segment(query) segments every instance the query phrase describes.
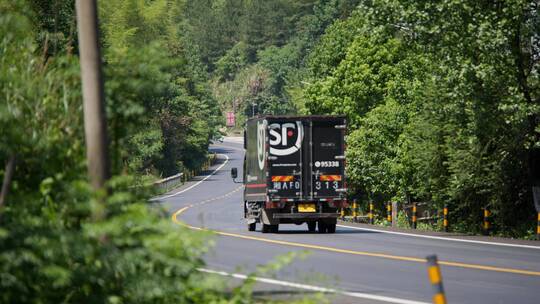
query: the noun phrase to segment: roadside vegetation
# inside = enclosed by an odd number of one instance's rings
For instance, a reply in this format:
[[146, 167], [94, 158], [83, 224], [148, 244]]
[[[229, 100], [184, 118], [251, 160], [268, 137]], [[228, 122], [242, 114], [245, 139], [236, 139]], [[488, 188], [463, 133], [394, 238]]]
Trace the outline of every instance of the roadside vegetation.
[[484, 206], [491, 210], [495, 234], [520, 238], [532, 234], [536, 222], [531, 187], [540, 184], [540, 15], [537, 1], [513, 0], [504, 1], [312, 0], [156, 0], [152, 1], [122, 0], [99, 1], [101, 44], [106, 85], [106, 107], [113, 178], [109, 182], [110, 195], [92, 192], [87, 184], [80, 73], [74, 0], [0, 0], [0, 178], [7, 184], [6, 199], [0, 207], [0, 302], [11, 303], [229, 303], [257, 302], [251, 297], [249, 281], [231, 292], [220, 281], [196, 271], [205, 264], [201, 257], [212, 245], [209, 236], [173, 226], [160, 210], [149, 208], [146, 200], [153, 194], [133, 186], [144, 181], [199, 168], [206, 161], [209, 142], [224, 124], [223, 111], [236, 111], [238, 128], [253, 114], [346, 114], [349, 124], [347, 167], [351, 197], [375, 202], [381, 211], [385, 201], [428, 202], [438, 209], [447, 203], [454, 230], [478, 233]]
[[[471, 233], [481, 232], [482, 208], [491, 210], [492, 232], [502, 236], [523, 237], [534, 235], [536, 220], [531, 187], [540, 183], [540, 83], [539, 79], [540, 29], [539, 7], [536, 1], [513, 0], [500, 2], [486, 1], [355, 1], [314, 1], [215, 1], [221, 5], [209, 5], [202, 1], [192, 4], [218, 20], [235, 20], [231, 25], [208, 28], [195, 34], [221, 37], [226, 40], [209, 49], [206, 64], [210, 72], [213, 91], [223, 110], [235, 110], [240, 116], [239, 125], [252, 113], [342, 114], [347, 116], [349, 124], [347, 168], [351, 196], [365, 204], [372, 200], [381, 211], [387, 201], [410, 202], [427, 202], [439, 210], [447, 203], [450, 211], [449, 219], [456, 231]], [[241, 10], [233, 10], [233, 5], [242, 6]], [[265, 20], [253, 25], [251, 20]]]
[[[260, 301], [252, 297], [253, 280], [231, 287], [226, 280], [202, 273], [197, 269], [204, 266], [203, 255], [213, 244], [211, 234], [195, 232], [173, 224], [161, 210], [148, 204], [151, 191], [135, 185], [149, 176], [168, 176], [184, 169], [195, 170], [206, 161], [209, 141], [220, 125], [221, 113], [211, 93], [206, 67], [202, 64], [195, 46], [187, 42], [182, 34], [184, 2], [178, 1], [100, 1], [101, 39], [106, 87], [106, 105], [113, 177], [108, 184], [108, 192], [94, 192], [87, 183], [80, 75], [74, 1], [2, 0], [0, 6], [0, 140], [1, 179], [8, 185], [0, 210], [0, 303], [252, 303]], [[14, 164], [14, 173], [10, 179], [3, 165]], [[258, 275], [271, 275], [259, 271]]]

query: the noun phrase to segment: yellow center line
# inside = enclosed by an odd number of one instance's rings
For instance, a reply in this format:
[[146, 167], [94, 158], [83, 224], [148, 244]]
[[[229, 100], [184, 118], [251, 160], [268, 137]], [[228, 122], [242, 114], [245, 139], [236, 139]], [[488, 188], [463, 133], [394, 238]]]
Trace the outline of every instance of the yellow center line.
[[[177, 224], [196, 230], [203, 230], [212, 232], [219, 235], [244, 239], [282, 245], [303, 248], [339, 253], [388, 259], [393, 260], [423, 263], [427, 263], [425, 258], [419, 258], [386, 254], [380, 253], [343, 249], [318, 245], [269, 239], [258, 237], [226, 232], [217, 230], [213, 230], [189, 225], [178, 220], [178, 217], [194, 205], [181, 208], [172, 215], [172, 221]], [[540, 276], [540, 272], [527, 270], [490, 266], [474, 264], [444, 261], [437, 262], [441, 265], [471, 269], [508, 273], [535, 276]], [[237, 188], [234, 192], [238, 190]]]

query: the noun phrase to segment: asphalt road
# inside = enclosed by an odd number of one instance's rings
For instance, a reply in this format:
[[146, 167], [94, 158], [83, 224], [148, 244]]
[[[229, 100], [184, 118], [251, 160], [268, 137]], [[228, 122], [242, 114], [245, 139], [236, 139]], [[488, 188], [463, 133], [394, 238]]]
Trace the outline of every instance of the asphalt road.
[[[266, 280], [257, 285], [257, 292], [275, 297], [316, 292], [321, 287], [337, 290], [339, 294], [330, 298], [331, 302], [348, 303], [404, 303], [431, 302], [432, 290], [426, 271], [425, 256], [436, 253], [440, 262], [445, 291], [449, 303], [540, 303], [540, 244], [534, 243], [523, 245], [456, 241], [449, 238], [435, 238], [389, 233], [383, 231], [367, 230], [358, 226], [339, 225], [335, 234], [308, 233], [306, 225], [281, 225], [278, 234], [261, 234], [259, 224], [256, 232], [249, 232], [243, 219], [242, 196], [242, 187], [231, 180], [229, 172], [231, 167], [237, 167], [242, 177], [243, 143], [233, 139], [227, 139], [224, 143], [213, 145], [211, 149], [220, 155], [218, 163], [196, 179], [162, 196], [159, 200], [170, 213], [174, 222], [197, 228], [202, 227], [216, 231], [215, 247], [206, 257], [206, 269], [240, 275], [249, 273], [279, 256], [292, 252], [297, 252], [301, 256], [272, 276], [276, 280]], [[294, 283], [305, 284], [298, 287]]]

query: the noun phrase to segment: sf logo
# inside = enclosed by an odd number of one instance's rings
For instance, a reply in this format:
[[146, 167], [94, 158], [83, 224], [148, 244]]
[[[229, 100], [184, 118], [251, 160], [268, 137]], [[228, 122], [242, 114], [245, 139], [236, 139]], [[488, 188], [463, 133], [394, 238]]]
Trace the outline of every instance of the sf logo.
[[257, 153], [258, 163], [260, 170], [263, 170], [265, 165], [265, 153], [266, 135], [266, 131], [267, 123], [265, 119], [263, 122], [257, 122]]
[[303, 126], [301, 122], [297, 121], [296, 123], [274, 123], [269, 126], [269, 132], [270, 154], [278, 156], [284, 156], [292, 154], [296, 152], [300, 149], [302, 143], [303, 137]]

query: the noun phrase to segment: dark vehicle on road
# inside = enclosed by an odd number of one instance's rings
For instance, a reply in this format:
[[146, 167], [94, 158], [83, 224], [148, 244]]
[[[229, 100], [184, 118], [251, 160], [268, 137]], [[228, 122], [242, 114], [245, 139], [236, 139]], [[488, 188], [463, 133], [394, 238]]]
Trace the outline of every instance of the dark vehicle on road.
[[[244, 136], [245, 155], [243, 172], [244, 194], [244, 214], [250, 231], [254, 231], [257, 223], [262, 223], [262, 233], [278, 232], [279, 224], [299, 224], [307, 223], [310, 232], [331, 233], [335, 232], [339, 209], [347, 206], [345, 172], [345, 146], [346, 118], [339, 116], [261, 116], [247, 120]], [[237, 178], [237, 168], [232, 168], [231, 173], [233, 178]]]

